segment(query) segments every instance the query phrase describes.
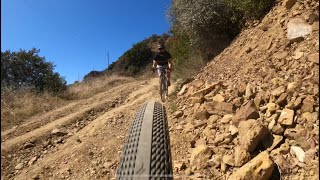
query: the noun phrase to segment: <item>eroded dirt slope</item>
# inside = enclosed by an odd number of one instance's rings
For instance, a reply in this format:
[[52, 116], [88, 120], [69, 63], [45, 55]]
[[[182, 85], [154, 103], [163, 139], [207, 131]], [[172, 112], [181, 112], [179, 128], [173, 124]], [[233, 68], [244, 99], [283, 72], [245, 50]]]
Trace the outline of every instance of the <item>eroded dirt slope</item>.
[[253, 22], [252, 27], [246, 29], [235, 39], [231, 45], [215, 58], [194, 78], [195, 80], [183, 86], [176, 101], [177, 111], [171, 121], [176, 122], [172, 131], [180, 135], [182, 141], [188, 141], [187, 150], [182, 151], [184, 158], [175, 163], [175, 172], [182, 175], [189, 175], [201, 179], [304, 179], [319, 179], [319, 173], [319, 34], [319, 1], [307, 0], [285, 0], [278, 1], [272, 10], [261, 21]]
[[[1, 174], [2, 179], [110, 179], [114, 177], [115, 170], [119, 161], [119, 157], [128, 129], [137, 110], [142, 104], [149, 100], [155, 100], [159, 101], [158, 88], [158, 78], [152, 78], [147, 80], [138, 80], [122, 84], [105, 91], [85, 100], [78, 101], [58, 109], [33, 118], [24, 124], [1, 133]], [[169, 90], [175, 90], [173, 86]]]

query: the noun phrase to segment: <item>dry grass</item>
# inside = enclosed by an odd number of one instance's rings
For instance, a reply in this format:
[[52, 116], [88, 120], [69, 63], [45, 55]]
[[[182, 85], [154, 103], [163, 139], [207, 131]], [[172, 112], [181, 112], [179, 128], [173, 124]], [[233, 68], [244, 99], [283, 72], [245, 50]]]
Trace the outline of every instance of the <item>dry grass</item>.
[[199, 55], [194, 54], [182, 63], [178, 65], [174, 65], [174, 71], [172, 72], [172, 76], [174, 80], [180, 79], [185, 80], [198, 74], [199, 72], [206, 64], [201, 58]]
[[68, 99], [83, 99], [91, 97], [95, 94], [102, 92], [114, 86], [116, 86], [126, 82], [132, 81], [133, 79], [134, 78], [124, 77], [115, 75], [111, 75], [109, 76], [105, 76], [93, 78], [87, 81], [86, 81], [79, 83], [74, 84], [68, 87], [65, 96]]
[[93, 78], [91, 80], [71, 85], [68, 87], [67, 91], [62, 94], [54, 95], [47, 92], [42, 93], [38, 93], [27, 90], [13, 90], [9, 88], [4, 88], [1, 95], [1, 131], [11, 128], [22, 123], [26, 121], [36, 114], [40, 114], [63, 106], [75, 100], [77, 100], [89, 98], [96, 94], [104, 91], [114, 86], [119, 85], [123, 83], [128, 82], [133, 80], [132, 78], [124, 77], [114, 75], [112, 76], [108, 76]]
[[21, 123], [32, 116], [36, 114], [46, 112], [66, 104], [68, 102], [61, 98], [46, 92], [44, 93], [39, 93], [33, 92], [29, 90], [19, 90], [14, 91], [10, 89], [3, 90], [1, 97], [1, 130], [5, 130]]

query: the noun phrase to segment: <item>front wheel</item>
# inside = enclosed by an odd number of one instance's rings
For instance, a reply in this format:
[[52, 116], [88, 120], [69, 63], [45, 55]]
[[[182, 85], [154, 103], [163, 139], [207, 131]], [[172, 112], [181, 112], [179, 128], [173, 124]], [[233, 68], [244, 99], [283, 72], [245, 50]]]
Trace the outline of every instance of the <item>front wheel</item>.
[[159, 103], [154, 101], [150, 101], [142, 106], [136, 115], [127, 136], [119, 165], [116, 172], [116, 179], [173, 179], [172, 170], [172, 165], [170, 144], [166, 113], [164, 106]]

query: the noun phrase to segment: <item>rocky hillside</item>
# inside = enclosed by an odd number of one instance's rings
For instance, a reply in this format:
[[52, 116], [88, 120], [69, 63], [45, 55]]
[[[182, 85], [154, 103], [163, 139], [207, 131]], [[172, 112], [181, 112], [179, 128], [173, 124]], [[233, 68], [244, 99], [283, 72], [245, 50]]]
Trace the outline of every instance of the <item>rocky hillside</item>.
[[191, 175], [201, 178], [230, 179], [294, 179], [319, 179], [319, 173], [319, 41], [319, 1], [309, 0], [286, 0], [277, 2], [273, 9], [260, 21], [252, 22], [252, 27], [246, 29], [236, 38], [232, 44], [216, 57], [195, 77], [193, 81], [182, 85], [175, 101], [177, 109], [172, 116], [174, 123], [170, 132], [180, 134], [182, 143], [188, 144], [189, 150], [181, 150], [180, 153], [187, 158], [175, 162], [175, 173], [183, 175]]
[[[152, 61], [152, 57], [157, 50], [157, 44], [163, 44], [171, 37], [167, 34], [160, 35], [154, 35], [139, 42], [135, 44], [128, 50], [116, 61], [110, 64], [108, 68], [102, 71], [92, 71], [85, 75], [83, 79], [88, 80], [91, 78], [100, 77], [106, 74], [113, 74], [125, 76], [129, 76], [142, 75], [144, 74], [146, 70], [146, 66], [150, 65]], [[146, 71], [150, 71], [150, 67], [148, 70]]]

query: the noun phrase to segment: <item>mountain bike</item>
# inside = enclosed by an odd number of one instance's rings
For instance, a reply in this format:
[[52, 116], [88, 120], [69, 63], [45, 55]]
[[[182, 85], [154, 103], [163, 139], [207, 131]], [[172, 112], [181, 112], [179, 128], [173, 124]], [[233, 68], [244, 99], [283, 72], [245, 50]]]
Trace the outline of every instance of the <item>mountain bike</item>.
[[166, 179], [170, 180], [173, 179], [173, 175], [171, 154], [169, 134], [166, 113], [165, 107], [161, 103], [154, 101], [149, 101], [143, 105], [138, 111], [129, 130], [129, 132], [126, 138], [119, 164], [116, 171], [116, 179]]
[[168, 94], [168, 79], [167, 74], [168, 68], [167, 68], [160, 66], [161, 67], [157, 67], [160, 71], [159, 86], [160, 84], [160, 91], [159, 91], [162, 102], [165, 102], [166, 98], [167, 100]]

